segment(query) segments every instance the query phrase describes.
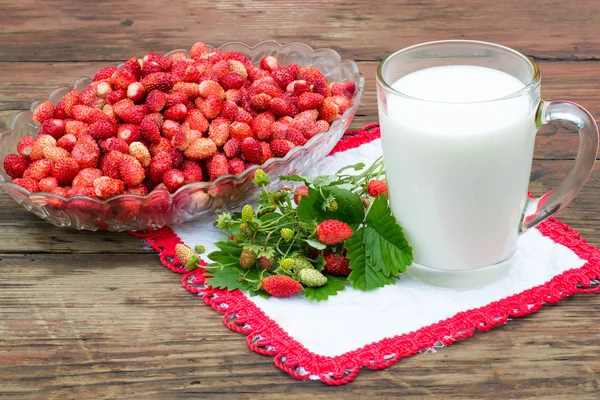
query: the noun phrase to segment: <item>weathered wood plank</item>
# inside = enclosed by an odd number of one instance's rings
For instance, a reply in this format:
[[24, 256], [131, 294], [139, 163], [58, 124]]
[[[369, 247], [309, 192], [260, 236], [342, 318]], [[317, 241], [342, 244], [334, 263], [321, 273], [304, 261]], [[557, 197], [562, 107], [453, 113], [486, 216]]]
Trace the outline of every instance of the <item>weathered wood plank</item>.
[[561, 2], [557, 0], [490, 2], [485, 0], [407, 1], [369, 3], [337, 0], [324, 2], [317, 0], [275, 2], [264, 0], [248, 2], [216, 2], [198, 1], [170, 3], [168, 7], [161, 1], [107, 1], [99, 3], [49, 1], [41, 5], [33, 0], [14, 2], [3, 0], [0, 4], [0, 24], [4, 27], [0, 37], [0, 61], [63, 61], [120, 60], [135, 54], [142, 55], [149, 51], [169, 51], [176, 48], [189, 47], [196, 39], [217, 45], [231, 40], [245, 41], [254, 44], [262, 40], [276, 38], [281, 42], [304, 41], [314, 47], [333, 47], [346, 57], [364, 60], [381, 59], [394, 50], [420, 42], [448, 38], [488, 40], [513, 47], [540, 58], [581, 60], [600, 57], [600, 45], [597, 40], [597, 23], [600, 19], [600, 9], [590, 1]]

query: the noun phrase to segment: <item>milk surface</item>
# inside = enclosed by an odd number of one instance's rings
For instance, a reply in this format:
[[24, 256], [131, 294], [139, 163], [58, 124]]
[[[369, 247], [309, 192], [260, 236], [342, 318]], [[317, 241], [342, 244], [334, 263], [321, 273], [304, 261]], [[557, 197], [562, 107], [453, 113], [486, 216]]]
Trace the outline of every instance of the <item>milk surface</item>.
[[385, 107], [379, 107], [385, 166], [388, 180], [391, 207], [413, 248], [415, 262], [426, 267], [448, 270], [467, 270], [495, 264], [511, 256], [516, 246], [519, 224], [526, 200], [536, 131], [535, 116], [537, 99], [535, 93], [494, 101], [518, 92], [525, 86], [520, 80], [499, 70], [475, 66], [453, 65], [425, 69], [406, 75], [391, 85], [395, 90], [420, 100], [388, 94]]

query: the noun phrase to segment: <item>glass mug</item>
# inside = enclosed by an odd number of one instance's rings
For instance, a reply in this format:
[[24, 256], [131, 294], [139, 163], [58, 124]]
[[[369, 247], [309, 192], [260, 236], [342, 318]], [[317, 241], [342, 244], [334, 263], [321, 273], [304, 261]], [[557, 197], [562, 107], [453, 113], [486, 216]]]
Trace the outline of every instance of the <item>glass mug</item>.
[[[459, 288], [477, 287], [490, 283], [503, 275], [514, 262], [519, 235], [538, 224], [566, 206], [581, 189], [591, 173], [598, 149], [598, 129], [591, 115], [579, 105], [565, 101], [542, 101], [540, 97], [541, 76], [538, 67], [523, 54], [500, 45], [477, 41], [451, 40], [420, 44], [395, 52], [381, 62], [377, 71], [377, 96], [384, 161], [388, 183], [391, 208], [413, 249], [414, 262], [406, 272], [414, 278], [432, 285]], [[577, 128], [580, 136], [579, 149], [571, 170], [561, 183], [539, 199], [529, 199], [528, 192], [535, 137], [539, 126], [556, 121], [569, 122]]]

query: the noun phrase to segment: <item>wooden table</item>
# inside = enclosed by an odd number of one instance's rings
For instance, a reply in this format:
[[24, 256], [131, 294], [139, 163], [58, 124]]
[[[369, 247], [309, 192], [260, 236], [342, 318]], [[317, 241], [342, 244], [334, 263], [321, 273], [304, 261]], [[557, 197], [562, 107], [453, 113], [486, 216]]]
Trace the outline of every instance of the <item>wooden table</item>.
[[[410, 357], [384, 371], [363, 370], [354, 382], [338, 389], [321, 383], [296, 381], [274, 367], [270, 358], [249, 352], [243, 337], [224, 328], [220, 316], [180, 287], [179, 278], [161, 266], [156, 254], [130, 235], [101, 232], [80, 232], [56, 228], [31, 215], [2, 193], [0, 197], [0, 397], [38, 396], [43, 398], [190, 397], [209, 399], [254, 398], [268, 399], [293, 398], [508, 398], [544, 397], [549, 398], [597, 398], [600, 387], [600, 351], [599, 296], [581, 294], [484, 334], [479, 334], [437, 352]], [[113, 1], [0, 1], [0, 117], [4, 126], [17, 110], [27, 109], [33, 100], [45, 98], [52, 89], [93, 73], [98, 69], [150, 51], [165, 52], [200, 40], [216, 45], [235, 39], [252, 43], [271, 38], [284, 42], [298, 40], [316, 47], [330, 47], [359, 62], [367, 82], [364, 99], [353, 126], [358, 127], [377, 120], [374, 78], [377, 62], [394, 50], [419, 42], [447, 38], [469, 38], [497, 42], [520, 50], [538, 60], [544, 77], [543, 96], [549, 99], [564, 98], [579, 102], [600, 118], [600, 4], [597, 0], [543, 1], [432, 0], [384, 2], [331, 0], [218, 2]], [[544, 128], [538, 138], [531, 190], [539, 195], [558, 182], [572, 162], [578, 137], [570, 129]], [[600, 163], [583, 191], [560, 216], [595, 246], [600, 245]]]

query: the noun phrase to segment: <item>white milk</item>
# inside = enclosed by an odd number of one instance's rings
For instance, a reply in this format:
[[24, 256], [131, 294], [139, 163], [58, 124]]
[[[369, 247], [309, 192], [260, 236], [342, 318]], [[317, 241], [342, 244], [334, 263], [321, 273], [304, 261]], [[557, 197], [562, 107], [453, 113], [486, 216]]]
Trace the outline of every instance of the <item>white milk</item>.
[[410, 96], [430, 101], [421, 101], [394, 95], [387, 96], [387, 113], [380, 109], [380, 114], [384, 159], [389, 186], [389, 193], [392, 209], [413, 248], [415, 263], [431, 268], [449, 270], [466, 270], [492, 265], [510, 257], [515, 249], [522, 212], [526, 202], [536, 128], [535, 117], [537, 97], [533, 94], [497, 101], [469, 104], [504, 97], [523, 89], [525, 85], [514, 77], [498, 70], [483, 67], [456, 65], [424, 69], [404, 76], [392, 85], [395, 90]]

